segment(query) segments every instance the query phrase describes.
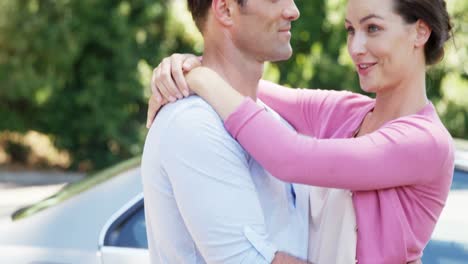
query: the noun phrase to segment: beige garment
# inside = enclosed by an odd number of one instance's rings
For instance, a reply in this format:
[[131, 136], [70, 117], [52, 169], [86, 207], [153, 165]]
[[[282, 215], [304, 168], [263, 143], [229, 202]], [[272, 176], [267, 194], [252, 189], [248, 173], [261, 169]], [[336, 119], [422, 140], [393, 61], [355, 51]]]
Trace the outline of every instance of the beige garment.
[[345, 190], [310, 186], [310, 221], [308, 261], [314, 264], [346, 264], [355, 263], [356, 256], [357, 230], [354, 207], [352, 201], [352, 192]]

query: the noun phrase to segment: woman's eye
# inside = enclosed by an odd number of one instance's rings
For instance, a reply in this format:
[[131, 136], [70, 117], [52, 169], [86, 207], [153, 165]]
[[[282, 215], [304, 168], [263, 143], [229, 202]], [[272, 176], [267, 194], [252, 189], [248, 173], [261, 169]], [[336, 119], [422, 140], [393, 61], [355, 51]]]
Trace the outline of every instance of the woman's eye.
[[370, 33], [374, 33], [380, 30], [380, 28], [378, 26], [374, 25], [369, 25], [368, 28], [368, 32]]
[[355, 34], [354, 33], [354, 28], [350, 27], [346, 27], [346, 30], [349, 35]]

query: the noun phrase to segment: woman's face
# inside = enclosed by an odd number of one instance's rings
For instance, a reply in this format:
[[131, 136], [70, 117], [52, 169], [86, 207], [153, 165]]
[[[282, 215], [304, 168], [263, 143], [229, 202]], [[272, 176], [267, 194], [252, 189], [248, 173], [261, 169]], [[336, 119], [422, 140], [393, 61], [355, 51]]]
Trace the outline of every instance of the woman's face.
[[349, 0], [347, 7], [345, 26], [348, 32], [347, 46], [358, 73], [361, 87], [364, 91], [375, 93], [396, 87], [410, 77], [416, 65], [416, 52], [414, 48], [415, 25], [405, 23], [401, 16], [395, 13], [393, 7], [393, 0]]

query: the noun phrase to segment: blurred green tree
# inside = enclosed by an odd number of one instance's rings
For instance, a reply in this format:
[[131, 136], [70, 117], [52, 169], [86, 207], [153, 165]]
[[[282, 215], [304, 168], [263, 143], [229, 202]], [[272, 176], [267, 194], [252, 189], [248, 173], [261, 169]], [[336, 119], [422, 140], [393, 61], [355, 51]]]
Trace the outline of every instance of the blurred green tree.
[[68, 150], [73, 158], [73, 167], [81, 165], [88, 169], [98, 169], [117, 161], [140, 153], [144, 131], [142, 126], [145, 117], [146, 107], [145, 88], [140, 80], [139, 70], [157, 62], [174, 51], [193, 50], [193, 40], [184, 36], [183, 32], [171, 21], [168, 1], [142, 0], [123, 1], [105, 0], [19, 0], [15, 1], [0, 1], [0, 120], [0, 130], [24, 132], [34, 130], [50, 135], [57, 147]]
[[289, 60], [284, 62], [276, 63], [268, 67], [267, 71], [273, 68], [273, 71], [279, 73], [277, 76], [271, 75], [270, 79], [295, 87], [314, 88], [359, 91], [359, 84], [350, 59], [348, 56], [345, 44], [347, 35], [344, 26], [344, 19], [346, 0], [321, 0], [319, 1], [296, 1], [296, 4], [301, 12], [301, 17], [293, 23], [292, 34], [292, 44], [294, 51], [293, 57]]

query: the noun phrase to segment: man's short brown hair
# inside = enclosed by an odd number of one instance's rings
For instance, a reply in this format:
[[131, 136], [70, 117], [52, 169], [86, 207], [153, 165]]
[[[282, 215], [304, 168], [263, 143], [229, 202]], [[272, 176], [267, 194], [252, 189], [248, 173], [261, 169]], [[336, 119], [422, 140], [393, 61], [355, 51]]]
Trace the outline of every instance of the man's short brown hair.
[[[188, 7], [197, 26], [200, 31], [202, 31], [206, 18], [208, 11], [212, 4], [212, 0], [188, 0]], [[243, 6], [247, 0], [236, 0], [240, 6]]]

